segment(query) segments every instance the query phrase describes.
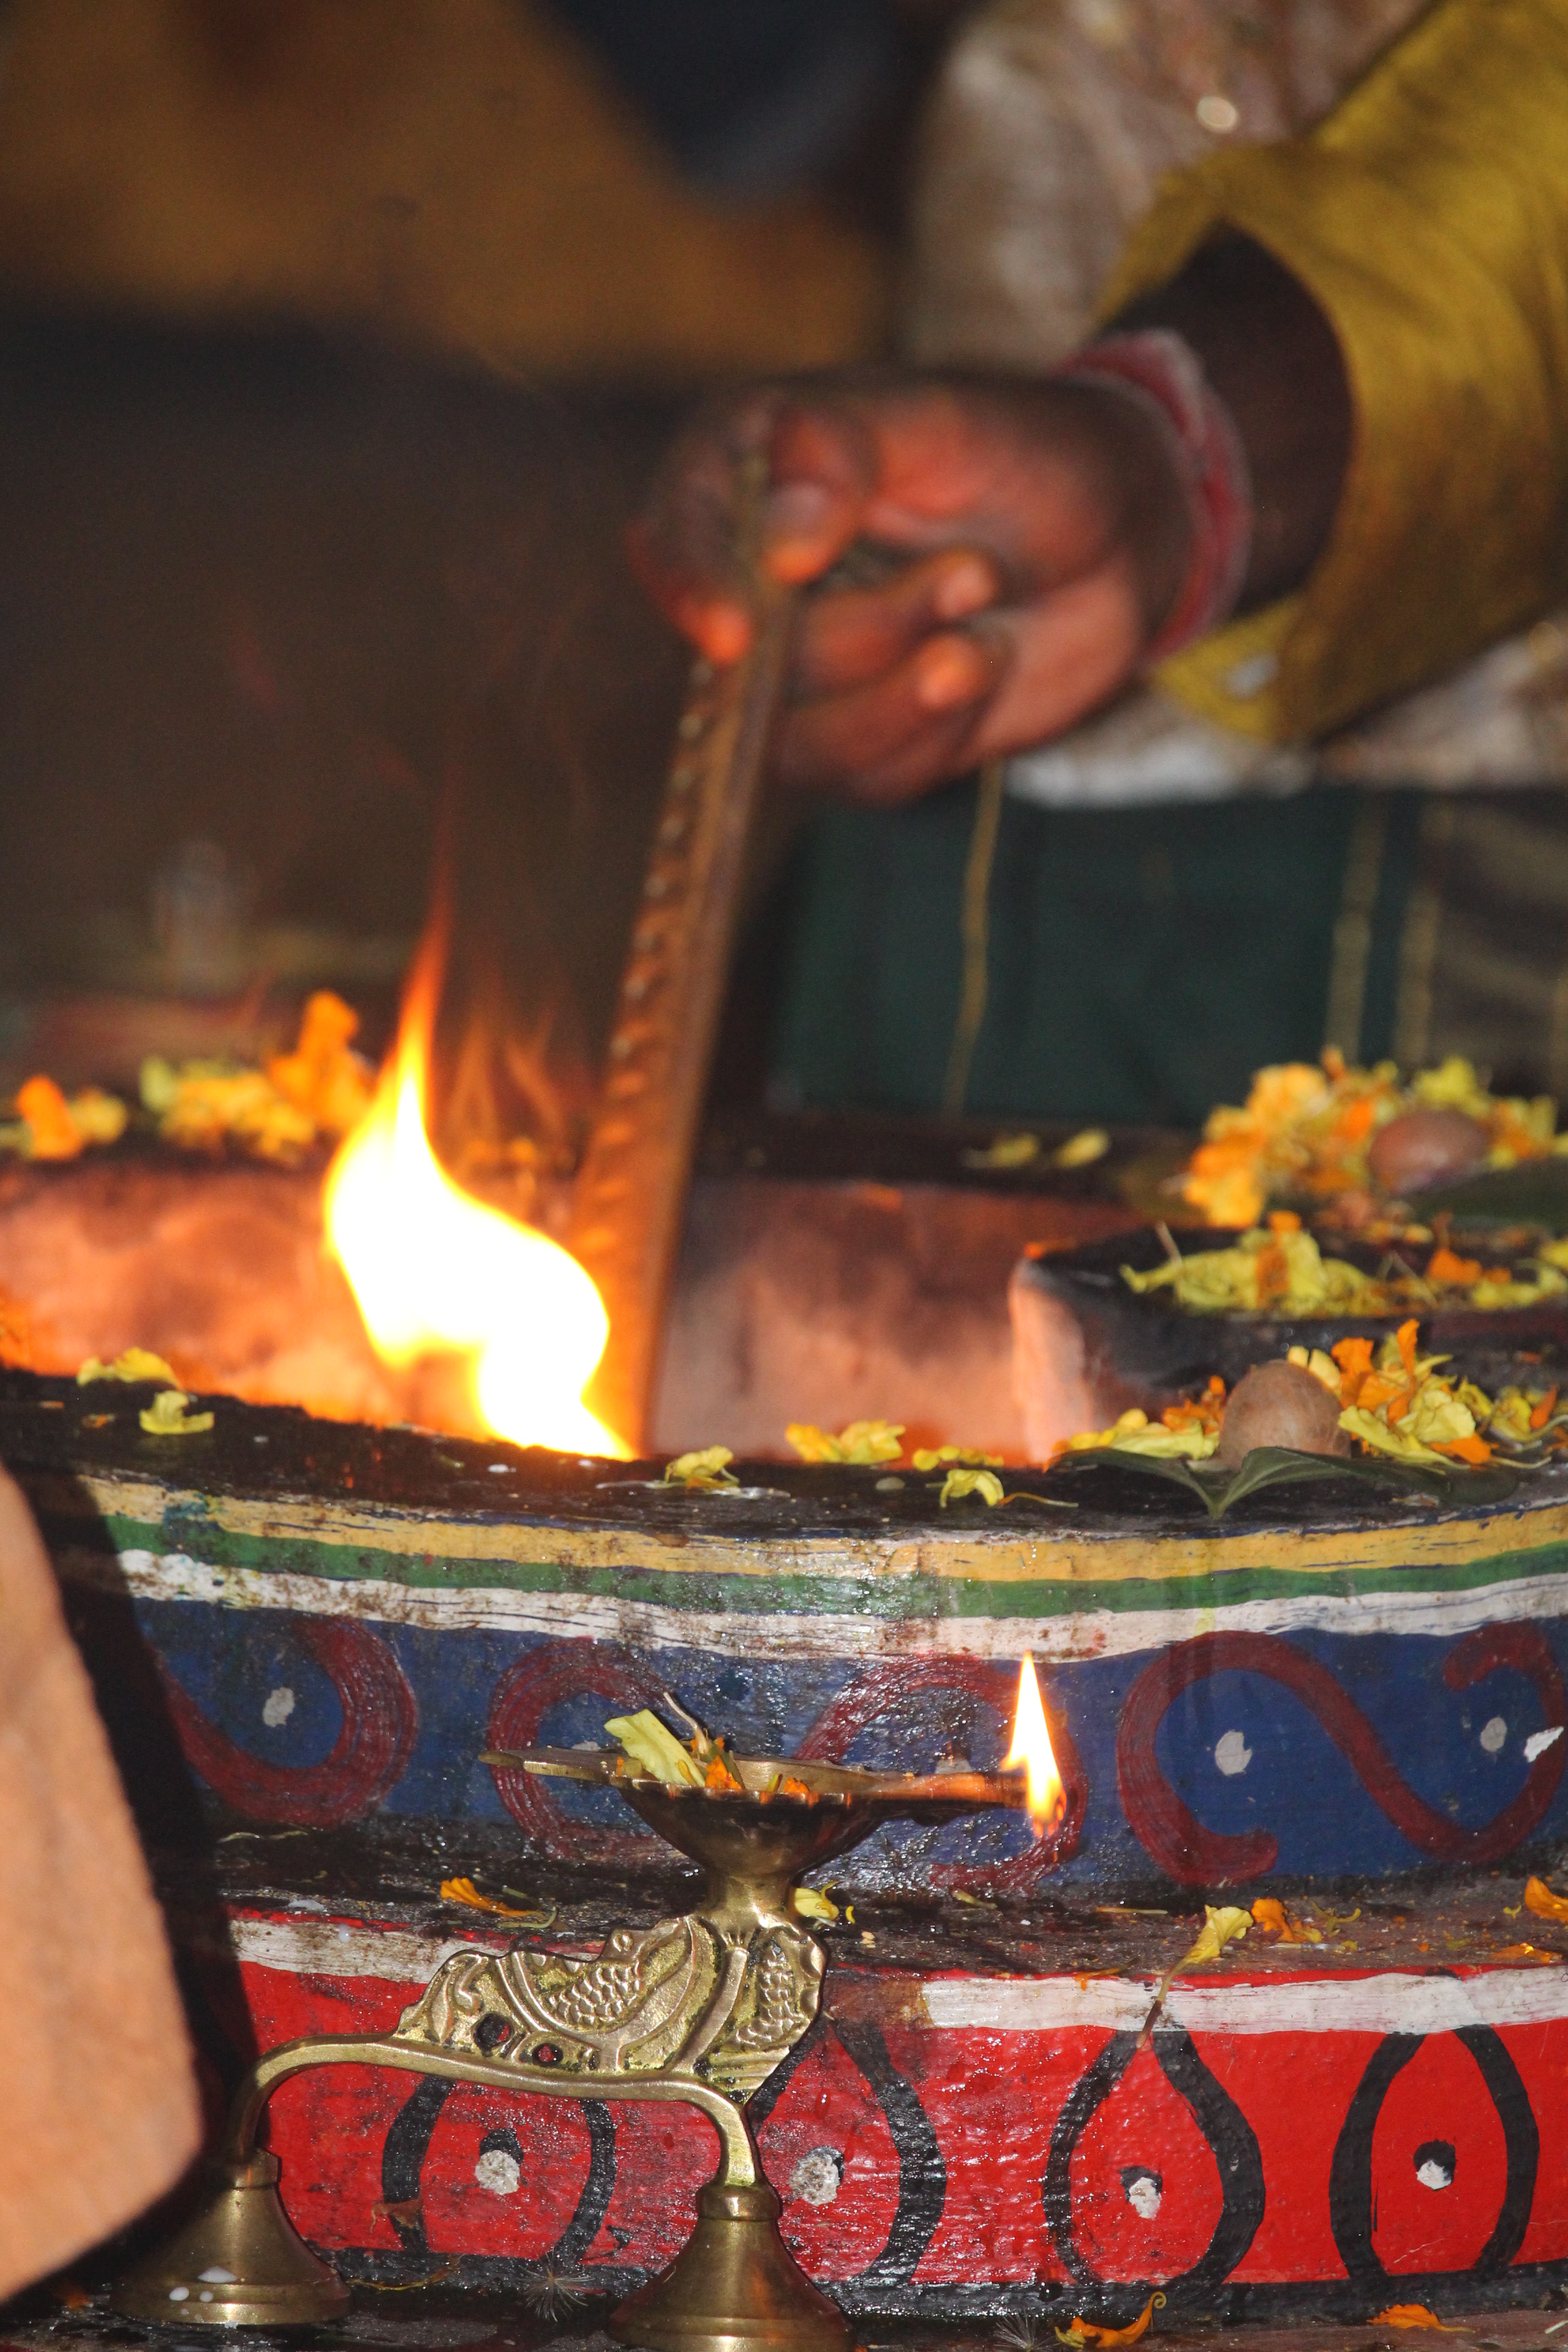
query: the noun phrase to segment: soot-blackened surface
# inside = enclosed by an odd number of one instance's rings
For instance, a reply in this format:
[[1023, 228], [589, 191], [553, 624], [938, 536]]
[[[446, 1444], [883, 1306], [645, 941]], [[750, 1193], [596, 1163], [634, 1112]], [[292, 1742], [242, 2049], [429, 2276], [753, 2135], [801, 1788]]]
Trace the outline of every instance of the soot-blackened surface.
[[[701, 1887], [700, 1874], [671, 1853], [668, 1869], [629, 1874], [541, 1856], [511, 1824], [416, 1822], [382, 1817], [352, 1830], [290, 1831], [252, 1825], [221, 1835], [206, 1857], [156, 1851], [152, 1858], [160, 1893], [173, 1916], [197, 1926], [228, 1906], [401, 1927], [440, 1939], [472, 1933], [565, 1949], [595, 1948], [616, 1924], [646, 1926], [689, 1907]], [[1086, 1900], [1082, 1891], [1036, 1889], [978, 1895], [926, 1890], [855, 1892], [837, 1921], [813, 1925], [837, 1967], [923, 1973], [1158, 1977], [1181, 1960], [1204, 1924], [1204, 1891], [1173, 1889], [1141, 1903]], [[1568, 1928], [1524, 1909], [1525, 1869], [1464, 1872], [1427, 1870], [1391, 1889], [1268, 1882], [1268, 1893], [1284, 1900], [1294, 1929], [1320, 1938], [1289, 1944], [1258, 1927], [1229, 1948], [1220, 1973], [1268, 1979], [1388, 1969], [1422, 1973], [1485, 1965], [1527, 1946], [1536, 1967], [1568, 1959]], [[481, 1893], [522, 1913], [516, 1920], [480, 1912], [439, 1892], [453, 1878], [471, 1879]], [[877, 2003], [840, 1977], [832, 2000], [848, 2014]], [[818, 1874], [834, 1885], [835, 1865]]]
[[713, 1493], [663, 1482], [661, 1462], [625, 1464], [446, 1436], [419, 1430], [327, 1422], [296, 1408], [252, 1406], [220, 1395], [196, 1401], [215, 1416], [211, 1432], [176, 1438], [146, 1435], [138, 1421], [154, 1389], [6, 1371], [0, 1375], [0, 1460], [16, 1474], [132, 1475], [178, 1492], [353, 1506], [438, 1516], [642, 1534], [667, 1545], [731, 1537], [759, 1542], [827, 1538], [900, 1538], [927, 1531], [973, 1538], [1154, 1537], [1273, 1527], [1295, 1532], [1510, 1515], [1533, 1505], [1568, 1500], [1568, 1465], [1527, 1473], [1512, 1496], [1489, 1505], [1467, 1505], [1463, 1472], [1455, 1473], [1452, 1505], [1371, 1493], [1363, 1483], [1271, 1488], [1210, 1521], [1199, 1498], [1142, 1474], [1108, 1467], [1053, 1474], [1018, 1469], [1003, 1474], [1007, 1495], [1034, 1497], [994, 1509], [974, 1496], [944, 1509], [938, 1501], [942, 1479], [904, 1467], [737, 1463], [738, 1487]]

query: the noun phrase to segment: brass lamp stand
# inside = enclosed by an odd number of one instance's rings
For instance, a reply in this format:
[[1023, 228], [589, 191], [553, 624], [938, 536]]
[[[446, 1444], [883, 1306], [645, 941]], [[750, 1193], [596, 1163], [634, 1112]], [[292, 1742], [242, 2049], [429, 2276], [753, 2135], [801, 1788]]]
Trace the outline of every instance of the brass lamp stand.
[[113, 2306], [129, 2318], [222, 2327], [323, 2324], [346, 2312], [350, 2290], [299, 2238], [279, 2197], [279, 2160], [256, 2144], [270, 2093], [289, 2075], [315, 2065], [368, 2063], [509, 2091], [581, 2099], [683, 2102], [706, 2115], [720, 2137], [720, 2168], [699, 2194], [697, 2227], [674, 2263], [616, 2309], [609, 2326], [619, 2341], [661, 2352], [851, 2352], [853, 2335], [840, 2310], [800, 2272], [779, 2235], [780, 2201], [763, 2174], [744, 2105], [809, 2028], [818, 2010], [826, 1957], [795, 1907], [800, 1874], [856, 1845], [891, 1818], [937, 1824], [985, 1808], [1025, 1806], [1023, 1772], [896, 1775], [783, 1759], [730, 1759], [740, 1790], [670, 1787], [648, 1776], [628, 1777], [617, 1752], [541, 1749], [486, 1756], [490, 1763], [616, 1789], [651, 1828], [705, 1869], [703, 1893], [692, 1911], [645, 1929], [616, 1928], [595, 1960], [476, 1948], [449, 1955], [389, 2035], [309, 2036], [266, 2053], [240, 2084], [212, 2171], [212, 2193], [189, 2223], [120, 2283]]

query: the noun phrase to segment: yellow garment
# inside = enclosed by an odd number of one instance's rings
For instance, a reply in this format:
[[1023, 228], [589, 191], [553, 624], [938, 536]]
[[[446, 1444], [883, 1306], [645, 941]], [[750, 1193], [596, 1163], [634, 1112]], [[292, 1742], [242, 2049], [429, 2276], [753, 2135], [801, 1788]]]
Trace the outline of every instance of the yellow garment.
[[1168, 279], [1214, 231], [1227, 225], [1266, 246], [1310, 290], [1337, 330], [1356, 417], [1352, 453], [1331, 541], [1300, 592], [1220, 631], [1161, 667], [1160, 682], [1218, 723], [1272, 740], [1310, 738], [1449, 667], [1564, 595], [1568, 563], [1562, 516], [1568, 484], [1568, 0], [1442, 0], [1313, 133], [1274, 145], [1226, 151], [1172, 178], [1134, 236], [1104, 305], [1107, 313]]

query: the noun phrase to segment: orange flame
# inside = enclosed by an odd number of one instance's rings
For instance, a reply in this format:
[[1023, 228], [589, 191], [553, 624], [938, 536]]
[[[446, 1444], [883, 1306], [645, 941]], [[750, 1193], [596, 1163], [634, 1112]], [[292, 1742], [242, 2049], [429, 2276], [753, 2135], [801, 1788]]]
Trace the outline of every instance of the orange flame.
[[1021, 1667], [1011, 1747], [1002, 1760], [1001, 1769], [1023, 1769], [1026, 1777], [1026, 1807], [1037, 1837], [1060, 1820], [1066, 1809], [1066, 1794], [1057, 1766], [1032, 1657], [1026, 1655]]
[[512, 1443], [625, 1458], [627, 1449], [580, 1401], [606, 1344], [609, 1321], [589, 1274], [551, 1238], [465, 1193], [440, 1167], [430, 1144], [425, 1117], [430, 1046], [442, 958], [441, 924], [434, 924], [409, 975], [396, 1043], [380, 1074], [371, 1108], [340, 1149], [327, 1175], [323, 1202], [327, 1237], [349, 1280], [373, 1344], [383, 1360], [398, 1370], [442, 1350], [467, 1354], [474, 1402], [486, 1427]]

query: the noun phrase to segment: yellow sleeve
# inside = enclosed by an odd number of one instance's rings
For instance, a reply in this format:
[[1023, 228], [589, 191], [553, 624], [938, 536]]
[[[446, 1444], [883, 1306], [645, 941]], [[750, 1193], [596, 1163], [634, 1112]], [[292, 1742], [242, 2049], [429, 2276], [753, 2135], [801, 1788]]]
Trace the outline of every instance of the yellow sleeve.
[[1276, 145], [1225, 151], [1170, 180], [1134, 236], [1103, 306], [1106, 315], [1171, 278], [1217, 227], [1230, 226], [1268, 248], [1310, 290], [1337, 330], [1355, 410], [1352, 453], [1331, 539], [1302, 589], [1283, 603], [1219, 630], [1161, 667], [1160, 682], [1216, 722], [1275, 741], [1314, 737], [1452, 666], [1568, 592], [1568, 0], [1441, 0], [1313, 133]]

